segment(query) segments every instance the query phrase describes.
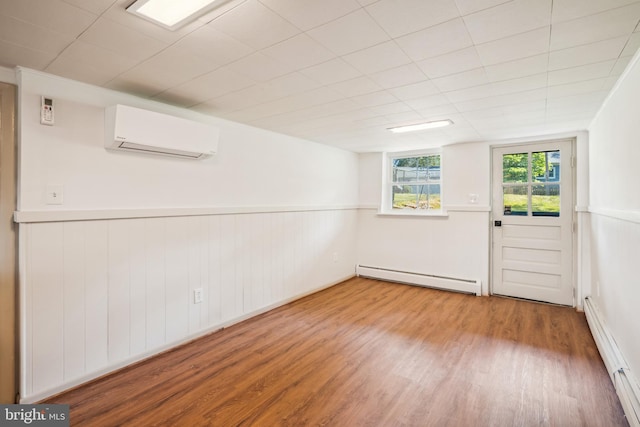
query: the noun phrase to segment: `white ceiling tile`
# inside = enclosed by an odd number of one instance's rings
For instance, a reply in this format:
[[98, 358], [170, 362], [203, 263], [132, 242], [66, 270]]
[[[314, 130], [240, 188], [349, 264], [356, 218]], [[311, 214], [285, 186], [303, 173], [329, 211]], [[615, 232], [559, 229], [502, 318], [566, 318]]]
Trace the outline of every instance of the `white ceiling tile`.
[[483, 68], [476, 68], [476, 69], [446, 76], [431, 80], [436, 87], [442, 92], [447, 92], [460, 89], [487, 84], [488, 80], [487, 76]]
[[304, 93], [294, 95], [288, 98], [285, 102], [288, 102], [289, 106], [292, 110], [307, 108], [328, 103], [342, 99], [344, 97], [330, 88], [326, 87], [321, 87]]
[[80, 41], [76, 41], [71, 45], [48, 66], [45, 70], [51, 73], [65, 75], [77, 80], [97, 85], [101, 85], [109, 81], [135, 64], [133, 60], [122, 56], [112, 51], [91, 45]]
[[605, 82], [602, 89], [608, 92], [612, 90], [615, 86], [617, 83], [619, 79], [619, 75], [616, 76], [605, 78]]
[[227, 65], [226, 67], [251, 79], [257, 82], [265, 82], [280, 76], [293, 72], [296, 68], [276, 60], [260, 52], [256, 52]]
[[550, 24], [552, 0], [514, 0], [514, 1], [472, 14], [464, 17], [464, 21], [471, 36], [475, 44], [479, 44], [511, 36], [542, 27], [548, 27]]
[[114, 0], [62, 0], [65, 2], [87, 11], [98, 15], [102, 13], [108, 9], [114, 2]]
[[428, 58], [452, 52], [472, 46], [473, 42], [461, 17], [436, 26], [395, 39], [399, 45], [413, 60], [418, 61]]
[[628, 56], [626, 57], [622, 57], [620, 58], [616, 61], [614, 66], [611, 71], [610, 76], [613, 76], [617, 78], [619, 76], [623, 73], [631, 61], [633, 57]]
[[341, 81], [348, 80], [361, 76], [361, 73], [340, 58], [336, 58], [329, 61], [299, 71], [306, 76], [316, 81], [325, 85], [336, 83]]
[[618, 58], [624, 47], [628, 37], [619, 37], [598, 42], [566, 49], [550, 52], [549, 57], [549, 70], [555, 70], [573, 67]]
[[423, 60], [417, 63], [429, 78], [434, 78], [442, 77], [451, 74], [457, 73], [474, 69], [482, 66], [482, 64], [475, 48], [476, 47], [470, 47], [461, 50]]
[[583, 111], [593, 111], [598, 109], [608, 94], [608, 92], [603, 91], [601, 92], [592, 92], [564, 97], [549, 99], [547, 103], [547, 113], [552, 114], [565, 113], [569, 111], [577, 113]]
[[487, 9], [506, 3], [510, 2], [512, 0], [455, 0], [462, 15], [466, 15], [486, 9]]
[[123, 77], [140, 81], [147, 80], [156, 87], [160, 88], [159, 92], [180, 84], [218, 68], [218, 64], [212, 63], [206, 58], [202, 57], [187, 50], [181, 49], [171, 46], [148, 60], [127, 71]]
[[438, 88], [434, 85], [432, 81], [427, 80], [416, 83], [389, 89], [389, 92], [393, 94], [400, 100], [406, 100], [429, 96], [431, 95], [438, 94], [439, 92]]
[[400, 113], [411, 112], [415, 114], [409, 106], [402, 102], [396, 102], [394, 103], [375, 106], [369, 108], [378, 114], [387, 116]]
[[549, 48], [549, 28], [546, 27], [498, 40], [482, 44], [475, 46], [484, 65], [492, 65], [516, 60], [542, 54], [548, 52]]
[[234, 70], [227, 67], [223, 67], [199, 77], [181, 85], [168, 90], [157, 96], [160, 99], [175, 99], [176, 97], [189, 101], [189, 105], [196, 105], [220, 96], [251, 86], [255, 84], [255, 82]]
[[319, 88], [320, 84], [298, 72], [287, 74], [273, 79], [266, 83], [269, 87], [281, 96], [289, 96], [308, 91]]
[[265, 49], [262, 52], [268, 56], [297, 69], [309, 67], [329, 60], [336, 57], [334, 54], [304, 33], [302, 33]]
[[79, 38], [79, 40], [110, 50], [122, 56], [137, 60], [143, 60], [155, 54], [167, 46], [167, 44], [150, 37], [118, 23], [105, 18], [100, 18], [88, 29]]
[[373, 46], [383, 42], [389, 40], [389, 36], [381, 28], [364, 10], [361, 9], [309, 31], [308, 34], [313, 38], [338, 55], [343, 55]]
[[435, 95], [419, 98], [408, 100], [404, 102], [415, 110], [421, 111], [441, 106], [450, 104], [449, 100], [442, 94]]
[[199, 104], [204, 101], [200, 100], [194, 100], [193, 96], [182, 95], [181, 93], [175, 92], [166, 91], [153, 96], [152, 99], [168, 104], [185, 108], [189, 108]]
[[625, 35], [627, 36], [631, 34], [638, 23], [640, 16], [640, 3], [634, 3], [634, 4], [578, 19], [559, 23], [553, 25], [551, 35], [551, 50], [557, 50], [590, 43]]
[[560, 85], [600, 78], [608, 77], [612, 71], [615, 64], [616, 64], [616, 60], [607, 61], [571, 68], [548, 72], [548, 85], [553, 86]]
[[368, 77], [364, 76], [330, 85], [329, 88], [347, 97], [351, 97], [379, 91], [383, 89], [381, 86]]
[[[414, 148], [468, 141], [585, 128], [640, 45], [640, 0], [553, 0], [553, 11], [549, 9], [550, 0], [232, 0], [176, 31], [168, 31], [124, 11], [130, 0], [0, 0], [0, 65], [12, 67], [18, 64], [249, 124], [353, 150], [389, 149], [391, 143]], [[391, 138], [385, 128], [400, 122], [413, 122], [451, 117], [456, 124], [445, 131], [429, 132], [401, 139]], [[550, 45], [567, 48], [550, 50]], [[554, 39], [550, 41], [552, 19]]]
[[539, 100], [537, 101], [527, 102], [520, 104], [505, 106], [492, 107], [478, 110], [467, 111], [463, 114], [466, 119], [470, 121], [482, 120], [482, 119], [494, 117], [500, 117], [511, 114], [524, 112], [537, 111], [546, 111], [546, 100]]
[[436, 120], [437, 117], [448, 116], [455, 114], [460, 114], [454, 104], [443, 104], [438, 106], [421, 109], [419, 109], [416, 111], [426, 119]]
[[216, 29], [225, 33], [230, 36], [251, 47], [257, 49], [261, 49], [272, 45], [298, 34], [300, 30], [280, 16], [263, 5], [256, 0], [248, 0], [214, 20], [209, 25]]
[[371, 5], [366, 8], [369, 13], [380, 25], [390, 35], [395, 38], [404, 35], [448, 21], [459, 16], [458, 10], [454, 0], [381, 0]]
[[542, 73], [548, 70], [549, 54], [543, 54], [530, 57], [485, 67], [485, 70], [490, 81], [494, 82], [503, 80], [507, 80]]
[[449, 102], [456, 104], [460, 102], [465, 101], [490, 97], [495, 95], [492, 85], [488, 84], [487, 85], [477, 86], [469, 88], [462, 89], [445, 93], [444, 95]]
[[354, 0], [325, 0], [321, 1], [313, 0], [260, 0], [262, 3], [299, 28], [305, 31], [326, 23], [336, 19], [360, 8], [360, 4]]
[[152, 83], [148, 80], [130, 79], [122, 74], [102, 85], [109, 89], [130, 94], [137, 96], [150, 98], [158, 94], [160, 91], [159, 87], [165, 85], [158, 85], [157, 82]]
[[473, 126], [480, 132], [487, 130], [491, 130], [509, 128], [515, 128], [524, 125], [540, 124], [544, 122], [546, 115], [544, 110], [532, 112], [522, 113], [517, 115], [488, 118], [477, 121], [470, 121]]
[[0, 66], [13, 67], [19, 65], [35, 69], [44, 69], [55, 57], [55, 53], [47, 53], [0, 41]]
[[402, 66], [376, 73], [370, 76], [377, 83], [384, 88], [392, 88], [402, 86], [419, 82], [428, 79], [416, 64], [408, 64]]
[[523, 92], [517, 92], [503, 95], [460, 101], [454, 103], [457, 109], [462, 112], [474, 111], [503, 106], [509, 106], [538, 101], [545, 101], [547, 94], [547, 88], [542, 88]]
[[629, 39], [625, 47], [620, 56], [624, 57], [627, 56], [633, 56], [640, 48], [640, 33], [633, 33]]
[[45, 1], [37, 0], [22, 0], [16, 1], [7, 0], [2, 1], [1, 12], [4, 15], [14, 17], [22, 21], [29, 23], [60, 33], [76, 36], [88, 28], [96, 19], [97, 15], [67, 3], [57, 0], [49, 0]]
[[[408, 111], [406, 112], [393, 113], [384, 115], [393, 122], [395, 126], [412, 123], [421, 122], [422, 116], [414, 111]], [[392, 136], [398, 136], [393, 134], [392, 134]]]
[[372, 74], [381, 71], [410, 63], [411, 59], [402, 51], [394, 41], [388, 41], [375, 46], [358, 51], [344, 56], [343, 59], [361, 72], [367, 74]]
[[594, 92], [602, 92], [606, 81], [605, 77], [600, 79], [588, 80], [574, 83], [564, 84], [548, 87], [548, 99], [552, 99], [555, 98]]
[[56, 32], [4, 15], [0, 14], [0, 41], [26, 47], [30, 49], [54, 54], [58, 54], [67, 46], [73, 42], [75, 38], [69, 35]]
[[200, 111], [206, 107], [210, 113], [220, 111], [233, 111], [273, 101], [282, 97], [277, 91], [267, 85], [255, 85], [247, 88], [243, 89], [215, 98], [204, 103], [202, 108], [196, 108]]
[[571, 20], [595, 14], [627, 5], [637, 2], [639, 0], [554, 0], [552, 22], [555, 23]]
[[547, 73], [541, 73], [535, 75], [497, 82], [491, 84], [495, 95], [500, 95], [517, 92], [533, 90], [546, 87], [548, 78]]
[[190, 33], [175, 43], [175, 47], [188, 50], [221, 65], [227, 64], [253, 53], [255, 50], [247, 45], [222, 32], [217, 30], [210, 25], [205, 25]]
[[387, 104], [397, 103], [399, 102], [398, 98], [388, 91], [380, 91], [378, 92], [370, 93], [362, 95], [352, 97], [351, 99], [359, 105], [365, 107], [369, 107]]

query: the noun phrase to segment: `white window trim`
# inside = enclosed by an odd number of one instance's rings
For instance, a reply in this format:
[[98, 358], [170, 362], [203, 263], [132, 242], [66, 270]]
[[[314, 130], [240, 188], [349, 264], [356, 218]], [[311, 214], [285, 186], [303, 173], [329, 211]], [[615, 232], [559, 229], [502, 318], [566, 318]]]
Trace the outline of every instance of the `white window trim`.
[[[448, 217], [449, 215], [444, 208], [443, 181], [443, 158], [441, 149], [431, 149], [427, 150], [422, 150], [384, 153], [383, 157], [382, 174], [382, 187], [380, 205], [377, 216], [402, 217]], [[407, 157], [432, 156], [430, 155], [440, 155], [440, 177], [439, 181], [441, 193], [441, 209], [409, 210], [393, 209], [391, 205], [392, 167], [392, 158]]]

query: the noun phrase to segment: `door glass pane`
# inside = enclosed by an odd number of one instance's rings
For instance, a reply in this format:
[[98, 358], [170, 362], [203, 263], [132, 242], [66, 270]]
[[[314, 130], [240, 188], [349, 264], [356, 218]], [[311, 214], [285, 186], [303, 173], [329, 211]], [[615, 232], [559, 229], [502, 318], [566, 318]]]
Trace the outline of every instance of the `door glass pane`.
[[504, 215], [517, 215], [526, 216], [528, 213], [528, 185], [516, 185], [514, 186], [503, 186], [503, 191]]
[[393, 185], [392, 203], [393, 209], [441, 209], [440, 184], [427, 184], [423, 185]]
[[556, 217], [560, 216], [560, 184], [540, 184], [532, 186], [532, 216], [552, 216]]
[[532, 153], [532, 168], [533, 182], [559, 182], [560, 178], [560, 151], [554, 151], [536, 152]]
[[507, 154], [503, 155], [503, 183], [513, 183], [528, 182], [528, 153], [518, 153], [516, 154]]

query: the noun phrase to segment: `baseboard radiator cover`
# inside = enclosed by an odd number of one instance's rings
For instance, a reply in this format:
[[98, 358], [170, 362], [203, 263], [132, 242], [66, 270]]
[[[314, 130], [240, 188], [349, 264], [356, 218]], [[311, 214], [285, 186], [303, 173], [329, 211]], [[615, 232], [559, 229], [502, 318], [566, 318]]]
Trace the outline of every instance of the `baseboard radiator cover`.
[[359, 265], [356, 266], [356, 273], [358, 276], [420, 286], [461, 292], [474, 294], [480, 297], [481, 293], [481, 280], [464, 279], [413, 272], [404, 271], [387, 268]]
[[628, 367], [620, 350], [613, 337], [609, 331], [606, 324], [595, 303], [591, 298], [585, 297], [584, 309], [588, 324], [605, 365], [613, 383], [628, 421], [631, 427], [640, 427], [640, 387], [635, 377]]

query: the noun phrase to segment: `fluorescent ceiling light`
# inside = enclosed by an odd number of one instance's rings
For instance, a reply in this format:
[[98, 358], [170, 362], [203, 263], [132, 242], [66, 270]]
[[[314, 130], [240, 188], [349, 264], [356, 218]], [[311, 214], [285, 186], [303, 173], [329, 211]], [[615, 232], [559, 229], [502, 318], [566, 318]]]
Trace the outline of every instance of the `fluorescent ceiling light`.
[[164, 27], [170, 30], [174, 30], [194, 19], [198, 16], [224, 3], [229, 0], [137, 0], [126, 9], [127, 11]]
[[416, 124], [411, 125], [388, 128], [391, 132], [400, 133], [416, 131], [436, 128], [445, 127], [453, 124], [453, 121], [448, 119], [444, 120], [434, 121]]

